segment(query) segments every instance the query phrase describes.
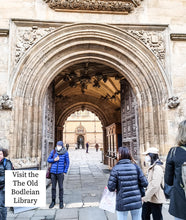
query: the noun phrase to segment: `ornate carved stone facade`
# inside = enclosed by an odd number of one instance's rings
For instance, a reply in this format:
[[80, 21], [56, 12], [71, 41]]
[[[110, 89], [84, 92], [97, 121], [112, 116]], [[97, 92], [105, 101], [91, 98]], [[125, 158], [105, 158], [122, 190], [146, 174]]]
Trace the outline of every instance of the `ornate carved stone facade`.
[[42, 28], [37, 26], [33, 26], [31, 27], [19, 28], [17, 34], [16, 52], [15, 53], [15, 61], [17, 64], [23, 54], [35, 43], [43, 37], [54, 30], [56, 29], [53, 27], [46, 28]]
[[103, 0], [44, 0], [47, 4], [48, 2], [49, 7], [57, 11], [63, 10], [71, 11], [75, 11], [80, 10], [84, 11], [97, 12], [102, 12], [107, 13], [111, 12], [112, 13], [116, 12], [118, 13], [127, 14], [133, 11], [135, 7], [138, 7], [141, 3], [142, 0], [118, 0], [114, 1], [110, 0], [109, 1]]
[[11, 159], [11, 161], [15, 169], [28, 168], [36, 168], [40, 166], [40, 158], [38, 157], [25, 157], [27, 158]]
[[128, 30], [128, 34], [129, 33], [144, 43], [156, 56], [159, 59], [165, 69], [165, 57], [166, 51], [165, 42], [164, 33], [159, 31], [148, 31], [141, 29], [143, 30]]
[[[156, 28], [158, 27], [152, 26], [145, 26], [135, 25], [136, 28], [133, 27], [123, 26], [122, 25], [122, 29], [139, 40], [151, 50], [161, 63], [163, 68], [166, 69], [166, 45], [165, 32], [164, 32], [166, 28], [164, 26], [161, 31]], [[17, 34], [16, 40], [17, 38], [16, 44], [15, 59], [15, 63], [17, 63], [28, 49], [43, 37], [52, 32], [59, 26], [59, 23], [57, 27], [56, 26], [56, 25], [48, 27], [43, 27], [38, 25], [34, 25], [31, 27], [22, 27], [18, 26], [17, 29], [16, 36]], [[65, 25], [61, 22], [61, 26]]]
[[[36, 44], [32, 49], [28, 51], [25, 57], [19, 61], [24, 62], [24, 68], [20, 67], [16, 74], [21, 75], [20, 80], [16, 82], [13, 93], [17, 99], [16, 106], [23, 108], [25, 118], [15, 117], [15, 121], [34, 119], [29, 127], [30, 131], [19, 136], [30, 138], [35, 141], [32, 146], [40, 146], [39, 139], [35, 140], [35, 136], [42, 134], [43, 123], [41, 111], [44, 107], [41, 103], [44, 103], [44, 96], [47, 90], [46, 86], [58, 76], [60, 71], [65, 70], [64, 67], [71, 67], [76, 64], [80, 64], [87, 61], [92, 62], [96, 60], [98, 62], [104, 62], [105, 67], [110, 64], [115, 70], [125, 75], [138, 101], [139, 127], [139, 140], [140, 152], [146, 149], [152, 144], [157, 147], [161, 145], [160, 152], [165, 152], [164, 147], [167, 140], [160, 137], [164, 136], [163, 124], [160, 122], [165, 120], [165, 115], [163, 111], [166, 105], [164, 101], [170, 97], [169, 88], [169, 82], [166, 80], [165, 75], [156, 58], [152, 52], [136, 38], [131, 35], [122, 29], [115, 26], [95, 24], [81, 24], [71, 24], [60, 28], [50, 35], [48, 35]], [[71, 88], [66, 84], [58, 83], [55, 93], [57, 95], [61, 94], [57, 89], [63, 87], [65, 92], [62, 94], [72, 98], [67, 102], [57, 100], [56, 107], [60, 113], [55, 111], [56, 119], [56, 126], [61, 125], [60, 121], [63, 116], [73, 112], [77, 104], [81, 107], [83, 104], [87, 109], [90, 108], [100, 116], [98, 117], [103, 119], [103, 127], [113, 123], [111, 116], [114, 116], [115, 121], [117, 116], [117, 109], [115, 105], [103, 101], [98, 102], [96, 94], [97, 90], [90, 92], [89, 97], [78, 93], [79, 91]], [[17, 146], [24, 144], [23, 139], [17, 138], [15, 141]], [[42, 150], [43, 158], [44, 162], [46, 159], [47, 151]], [[135, 145], [134, 154], [138, 154], [137, 150], [137, 145]], [[28, 107], [27, 102], [30, 106], [30, 110], [28, 113]], [[28, 75], [28, 69], [31, 70], [31, 74]], [[110, 109], [114, 111], [109, 115]], [[34, 56], [34, 64], [31, 60]], [[157, 120], [161, 127], [157, 126]], [[24, 91], [24, 102], [22, 97]], [[36, 152], [42, 151], [38, 148]], [[26, 125], [24, 131], [27, 132]], [[29, 103], [27, 97], [30, 97]], [[34, 93], [30, 92], [34, 89]], [[146, 126], [149, 124], [150, 119], [150, 126]], [[25, 84], [25, 77], [27, 79]], [[45, 150], [47, 148], [43, 145]]]

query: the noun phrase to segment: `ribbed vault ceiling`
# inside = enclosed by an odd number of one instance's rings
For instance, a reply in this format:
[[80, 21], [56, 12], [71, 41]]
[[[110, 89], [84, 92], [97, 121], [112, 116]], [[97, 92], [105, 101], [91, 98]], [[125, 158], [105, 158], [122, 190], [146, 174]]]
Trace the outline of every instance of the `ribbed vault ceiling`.
[[[120, 79], [123, 77], [113, 69], [109, 67], [102, 64], [94, 63], [82, 63], [78, 64], [75, 64], [64, 70], [55, 78], [55, 89], [56, 97], [71, 97], [79, 95], [80, 96], [84, 94], [108, 101], [114, 104], [119, 107], [120, 105]], [[82, 85], [86, 88], [82, 91]]]
[[[106, 123], [107, 124], [119, 121], [120, 115], [120, 81], [123, 77], [116, 71], [108, 66], [103, 64], [90, 62], [91, 63], [83, 63], [75, 64], [63, 70], [54, 80], [55, 84], [56, 108], [56, 121], [60, 121], [60, 124], [63, 123], [60, 118], [66, 118], [71, 113], [73, 113], [73, 106], [81, 102], [82, 110], [84, 108], [93, 112], [100, 118], [102, 117], [98, 112], [94, 112], [91, 107], [93, 105], [97, 106], [100, 111], [104, 112], [105, 116], [108, 119]], [[65, 113], [69, 108], [72, 109], [72, 112]], [[86, 104], [90, 102], [90, 106]]]

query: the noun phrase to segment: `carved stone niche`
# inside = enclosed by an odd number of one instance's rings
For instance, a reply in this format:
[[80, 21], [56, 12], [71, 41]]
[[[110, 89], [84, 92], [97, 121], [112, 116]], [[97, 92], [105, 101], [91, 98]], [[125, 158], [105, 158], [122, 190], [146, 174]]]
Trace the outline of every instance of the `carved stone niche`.
[[48, 4], [50, 8], [54, 9], [56, 11], [72, 11], [85, 12], [89, 12], [94, 13], [92, 12], [107, 13], [112, 13], [127, 14], [131, 12], [137, 7], [140, 5], [143, 0], [114, 0], [116, 1], [110, 0], [42, 0], [44, 1]]

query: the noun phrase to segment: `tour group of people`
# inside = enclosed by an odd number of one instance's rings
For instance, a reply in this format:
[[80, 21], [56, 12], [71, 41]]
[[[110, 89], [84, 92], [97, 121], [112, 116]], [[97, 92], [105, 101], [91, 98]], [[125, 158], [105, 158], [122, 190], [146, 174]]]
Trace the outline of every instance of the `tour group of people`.
[[[118, 149], [118, 163], [112, 168], [108, 182], [108, 187], [109, 191], [116, 191], [116, 204], [117, 220], [127, 220], [128, 212], [130, 211], [132, 216], [132, 220], [150, 220], [150, 216], [152, 213], [153, 220], [163, 220], [162, 211], [162, 206], [166, 201], [164, 193], [164, 188], [166, 184], [171, 187], [170, 194], [170, 198], [169, 213], [176, 218], [174, 220], [186, 220], [186, 179], [184, 179], [183, 166], [185, 162], [186, 166], [186, 119], [179, 124], [178, 131], [176, 146], [171, 148], [167, 157], [165, 167], [159, 156], [159, 151], [156, 147], [151, 147], [146, 151], [142, 153], [145, 155], [145, 163], [148, 167], [148, 172], [147, 179], [140, 167], [136, 163], [127, 147], [123, 146]], [[51, 164], [51, 171], [50, 169], [52, 186], [52, 201], [48, 208], [53, 208], [56, 203], [56, 185], [58, 182], [59, 190], [59, 207], [61, 210], [64, 206], [63, 201], [63, 183], [66, 172], [67, 173], [69, 166], [69, 156], [68, 149], [69, 145], [65, 147], [62, 141], [58, 141], [55, 148], [51, 151], [47, 161]], [[5, 148], [0, 148], [0, 219], [6, 220], [7, 213], [7, 209], [5, 206], [5, 170], [11, 170], [13, 167], [11, 161], [5, 158], [8, 156], [8, 152]], [[86, 151], [88, 154], [88, 143], [87, 141]], [[95, 147], [98, 152], [99, 145]], [[144, 188], [146, 189], [144, 193]]]
[[[177, 220], [186, 220], [186, 119], [179, 124], [178, 133], [176, 140], [176, 146], [171, 148], [167, 156], [165, 167], [159, 156], [158, 149], [154, 147], [149, 148], [146, 152], [142, 153], [145, 155], [145, 162], [148, 166], [148, 177], [146, 178], [141, 169], [135, 162], [130, 153], [128, 148], [124, 146], [119, 148], [118, 155], [119, 162], [112, 168], [108, 183], [108, 188], [110, 192], [116, 191], [116, 202], [117, 220], [127, 220], [128, 211], [130, 211], [132, 216], [132, 220], [150, 220], [151, 214], [154, 220], [163, 220], [162, 211], [162, 205], [166, 202], [165, 193], [164, 193], [166, 185], [170, 187], [169, 190], [170, 203], [169, 208], [169, 213]], [[143, 195], [143, 190], [143, 186], [147, 189]]]

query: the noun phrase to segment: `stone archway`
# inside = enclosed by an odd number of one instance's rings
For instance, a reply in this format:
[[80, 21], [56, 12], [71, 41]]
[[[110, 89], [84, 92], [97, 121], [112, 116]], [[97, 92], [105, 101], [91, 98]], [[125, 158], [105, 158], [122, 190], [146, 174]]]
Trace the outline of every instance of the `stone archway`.
[[151, 145], [160, 147], [160, 153], [164, 153], [167, 144], [166, 135], [167, 132], [165, 119], [166, 115], [164, 111], [166, 101], [170, 93], [170, 89], [169, 82], [163, 69], [154, 54], [138, 40], [123, 30], [108, 25], [96, 24], [73, 24], [58, 29], [42, 39], [31, 48], [20, 61], [17, 69], [15, 72], [10, 85], [12, 93], [11, 94], [14, 101], [14, 132], [11, 143], [11, 150], [13, 158], [37, 157], [41, 158], [42, 114], [42, 107], [46, 91], [53, 79], [64, 69], [73, 64], [83, 62], [95, 62], [104, 64], [111, 67], [124, 76], [130, 84], [137, 98], [139, 118], [139, 130], [140, 146], [142, 151]]

